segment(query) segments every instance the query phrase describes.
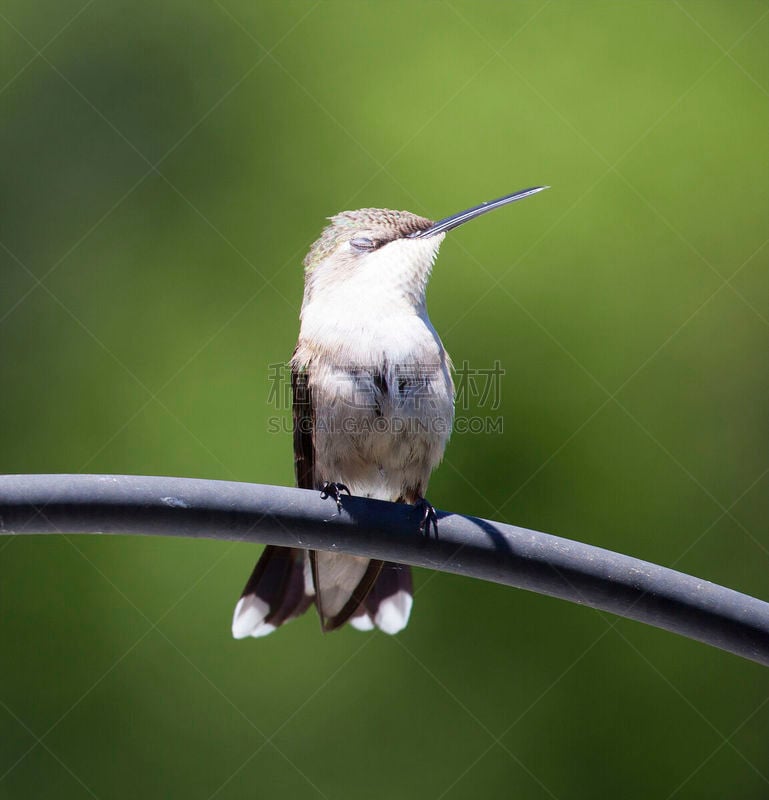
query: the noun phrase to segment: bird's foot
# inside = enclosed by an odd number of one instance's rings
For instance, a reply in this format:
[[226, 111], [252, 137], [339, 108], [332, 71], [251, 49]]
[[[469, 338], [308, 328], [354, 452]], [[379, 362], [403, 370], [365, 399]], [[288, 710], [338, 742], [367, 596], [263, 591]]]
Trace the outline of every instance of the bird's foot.
[[347, 486], [341, 483], [325, 481], [321, 487], [321, 499], [326, 499], [331, 496], [335, 501], [338, 509], [340, 512], [342, 508], [341, 500], [342, 492], [346, 492], [348, 496], [351, 494]]
[[417, 501], [416, 506], [421, 509], [422, 515], [419, 527], [419, 532], [429, 541], [431, 525], [436, 541], [438, 538], [438, 521], [435, 509], [424, 497]]

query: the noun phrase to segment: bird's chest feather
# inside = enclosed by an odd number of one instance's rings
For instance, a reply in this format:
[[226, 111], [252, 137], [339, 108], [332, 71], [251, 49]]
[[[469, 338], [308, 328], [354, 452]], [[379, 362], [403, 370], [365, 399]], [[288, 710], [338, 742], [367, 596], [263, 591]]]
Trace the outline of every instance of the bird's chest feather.
[[453, 389], [447, 357], [430, 361], [340, 362], [321, 356], [308, 368], [308, 382], [312, 396], [317, 479], [328, 479], [329, 474], [349, 486], [354, 493], [392, 500], [404, 495], [410, 487], [426, 487], [430, 472], [441, 460], [453, 424]]
[[428, 318], [415, 314], [369, 314], [359, 306], [333, 316], [333, 325], [327, 317], [305, 317], [294, 361], [295, 368], [305, 365], [312, 399], [315, 443], [318, 453], [340, 462], [358, 460], [394, 467], [416, 459], [432, 466], [439, 461], [450, 433], [453, 420], [453, 386], [450, 360]]
[[328, 317], [303, 319], [302, 334], [295, 358], [295, 364], [306, 363], [316, 417], [394, 419], [438, 417], [451, 419], [453, 406], [453, 385], [450, 374], [451, 362], [426, 314], [371, 313], [358, 305], [334, 316], [332, 324]]

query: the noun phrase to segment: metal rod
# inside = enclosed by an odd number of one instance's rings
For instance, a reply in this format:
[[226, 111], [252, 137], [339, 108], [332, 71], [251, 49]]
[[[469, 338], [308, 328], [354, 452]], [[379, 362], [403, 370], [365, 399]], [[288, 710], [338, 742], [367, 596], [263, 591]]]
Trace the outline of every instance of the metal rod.
[[769, 666], [769, 603], [685, 574], [597, 547], [514, 526], [448, 512], [438, 512], [439, 538], [427, 540], [416, 532], [421, 512], [411, 506], [343, 496], [341, 514], [332, 500], [321, 500], [319, 492], [276, 486], [184, 478], [105, 475], [0, 475], [0, 535], [73, 533], [94, 534], [136, 534], [206, 538], [303, 547], [369, 556], [482, 579], [568, 600], [681, 634]]

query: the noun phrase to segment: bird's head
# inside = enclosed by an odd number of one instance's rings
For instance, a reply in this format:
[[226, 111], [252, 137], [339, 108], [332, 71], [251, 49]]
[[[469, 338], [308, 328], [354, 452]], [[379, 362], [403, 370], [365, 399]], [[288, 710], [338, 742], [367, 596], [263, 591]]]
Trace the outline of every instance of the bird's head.
[[330, 223], [305, 257], [305, 306], [319, 298], [340, 300], [345, 303], [367, 303], [378, 297], [393, 302], [403, 302], [416, 309], [424, 307], [425, 291], [430, 272], [446, 232], [482, 214], [538, 192], [547, 187], [534, 187], [474, 207], [435, 222], [407, 211], [369, 208], [342, 212], [330, 218]]

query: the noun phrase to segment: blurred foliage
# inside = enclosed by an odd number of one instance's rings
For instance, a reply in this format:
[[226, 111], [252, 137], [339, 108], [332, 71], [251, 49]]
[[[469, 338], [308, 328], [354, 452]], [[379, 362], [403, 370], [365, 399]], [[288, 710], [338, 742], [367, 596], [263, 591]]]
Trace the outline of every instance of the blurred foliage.
[[[291, 436], [269, 432], [269, 382], [269, 365], [288, 359], [297, 333], [302, 256], [330, 213], [363, 206], [404, 208], [435, 218], [533, 183], [552, 183], [551, 191], [482, 219], [447, 237], [430, 286], [431, 317], [455, 360], [484, 368], [501, 361], [503, 433], [455, 435], [429, 492], [436, 505], [544, 530], [652, 560], [766, 598], [769, 567], [767, 370], [769, 169], [769, 5], [766, 0], [327, 2], [5, 0], [0, 13], [0, 353], [0, 471], [168, 474], [291, 484]], [[0, 798], [271, 797], [766, 798], [769, 713], [767, 672], [756, 665], [670, 634], [533, 594], [421, 571], [412, 624], [398, 639], [346, 630], [323, 638], [311, 614], [265, 640], [234, 642], [229, 631], [231, 609], [258, 553], [251, 546], [204, 542], [71, 537], [0, 540]]]

